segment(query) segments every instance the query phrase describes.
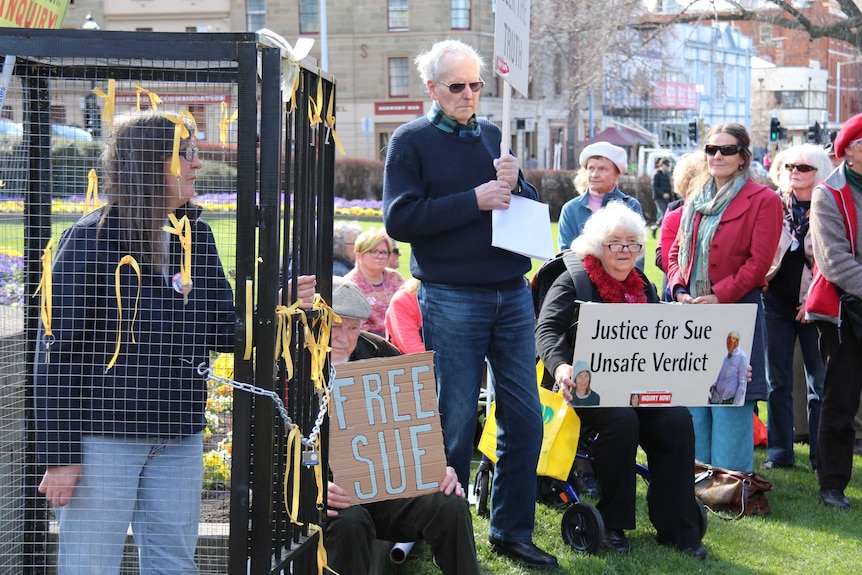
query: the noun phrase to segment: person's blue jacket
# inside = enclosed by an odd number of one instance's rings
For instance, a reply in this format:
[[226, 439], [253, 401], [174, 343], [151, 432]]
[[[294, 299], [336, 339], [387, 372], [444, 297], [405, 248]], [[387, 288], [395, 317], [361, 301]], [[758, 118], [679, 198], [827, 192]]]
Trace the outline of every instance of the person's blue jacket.
[[[558, 247], [560, 251], [570, 248], [572, 241], [582, 233], [585, 223], [593, 213], [588, 204], [588, 194], [586, 190], [582, 194], [570, 200], [563, 205], [559, 220], [558, 239]], [[606, 193], [602, 199], [602, 207], [610, 201], [623, 201], [630, 208], [638, 214], [643, 215], [641, 205], [637, 199], [622, 192], [617, 186], [611, 191]]]
[[[187, 301], [172, 286], [172, 274], [179, 271], [181, 250], [178, 239], [171, 235], [171, 260], [167, 274], [153, 273], [153, 268], [140, 262], [141, 281], [131, 265], [117, 266], [130, 251], [120, 242], [120, 220], [115, 213], [109, 214], [100, 230], [98, 224], [104, 208], [88, 214], [64, 232], [59, 243], [53, 265], [52, 344], [46, 348], [45, 326], [40, 326], [35, 355], [35, 406], [38, 459], [42, 465], [68, 465], [81, 463], [81, 437], [88, 434], [118, 437], [174, 437], [199, 433], [205, 425], [206, 380], [196, 372], [199, 364], [208, 362], [211, 350], [232, 351], [234, 327], [234, 296], [224, 272], [210, 227], [198, 218], [201, 209], [187, 204], [175, 212], [178, 219], [187, 214], [192, 227], [192, 288]], [[122, 308], [118, 305], [115, 275], [119, 274]], [[119, 336], [121, 341], [115, 364], [106, 370], [117, 349]]]

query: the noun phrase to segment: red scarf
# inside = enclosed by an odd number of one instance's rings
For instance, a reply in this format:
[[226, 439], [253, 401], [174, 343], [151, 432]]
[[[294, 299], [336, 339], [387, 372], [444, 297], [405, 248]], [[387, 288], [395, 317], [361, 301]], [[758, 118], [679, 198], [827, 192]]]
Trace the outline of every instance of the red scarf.
[[583, 258], [584, 268], [592, 282], [596, 287], [603, 303], [647, 303], [647, 297], [644, 291], [645, 283], [636, 270], [632, 269], [625, 281], [620, 281], [610, 276], [596, 257], [589, 255]]

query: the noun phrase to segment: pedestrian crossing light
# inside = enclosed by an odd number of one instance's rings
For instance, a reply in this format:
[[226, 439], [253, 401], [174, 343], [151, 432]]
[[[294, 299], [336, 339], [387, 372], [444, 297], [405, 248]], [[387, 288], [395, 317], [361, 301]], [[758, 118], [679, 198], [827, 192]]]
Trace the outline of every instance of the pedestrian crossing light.
[[779, 140], [780, 136], [781, 127], [778, 118], [774, 117], [771, 118], [770, 127], [769, 137], [770, 141], [775, 142]]
[[698, 138], [698, 125], [697, 121], [691, 121], [688, 125], [688, 135], [689, 139], [693, 142], [697, 142]]

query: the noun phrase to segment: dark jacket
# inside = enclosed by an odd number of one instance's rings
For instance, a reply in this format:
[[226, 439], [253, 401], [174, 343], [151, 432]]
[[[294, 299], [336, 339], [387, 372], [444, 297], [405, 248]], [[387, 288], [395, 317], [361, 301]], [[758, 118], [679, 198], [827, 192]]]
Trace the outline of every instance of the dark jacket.
[[383, 357], [392, 357], [402, 355], [400, 351], [386, 339], [370, 332], [362, 331], [359, 336], [356, 347], [348, 361], [353, 361]]
[[[234, 323], [233, 293], [225, 275], [210, 227], [198, 218], [201, 208], [187, 205], [176, 211], [177, 218], [187, 215], [192, 223], [192, 289], [185, 304], [183, 295], [173, 289], [170, 276], [179, 271], [181, 250], [177, 236], [171, 236], [171, 259], [166, 276], [139, 262], [142, 274], [140, 283], [132, 265], [117, 266], [128, 251], [120, 241], [120, 222], [116, 214], [110, 213], [100, 231], [97, 227], [104, 208], [87, 215], [62, 233], [53, 266], [53, 344], [46, 350], [43, 325], [35, 349], [35, 397], [36, 433], [39, 461], [49, 466], [81, 463], [81, 436], [90, 434], [120, 437], [174, 437], [199, 433], [205, 426], [206, 381], [197, 371], [198, 364], [207, 364], [211, 350], [232, 350]], [[115, 276], [118, 270], [122, 307], [118, 306]], [[115, 366], [105, 371], [118, 347], [118, 336], [121, 340]]]

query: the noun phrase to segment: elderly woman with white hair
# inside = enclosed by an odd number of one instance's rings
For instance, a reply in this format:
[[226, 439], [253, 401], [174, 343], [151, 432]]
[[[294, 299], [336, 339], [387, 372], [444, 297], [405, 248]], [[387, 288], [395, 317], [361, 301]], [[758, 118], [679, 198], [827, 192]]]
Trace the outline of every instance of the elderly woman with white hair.
[[[596, 475], [602, 490], [597, 507], [607, 528], [603, 543], [607, 549], [622, 553], [629, 552], [629, 543], [624, 532], [635, 528], [636, 483], [634, 465], [638, 443], [647, 454], [651, 478], [647, 499], [650, 519], [657, 531], [657, 541], [699, 559], [705, 558], [707, 554], [701, 543], [699, 524], [700, 513], [694, 494], [694, 433], [691, 416], [685, 407], [575, 407], [583, 426], [598, 434], [594, 447]], [[574, 267], [581, 265], [590, 282], [590, 293], [578, 293], [573, 273], [565, 272], [558, 277], [546, 294], [540, 311], [536, 332], [537, 352], [568, 402], [572, 403], [577, 389], [572, 362], [581, 301], [612, 303], [658, 303], [655, 286], [635, 266], [636, 257], [643, 251], [646, 239], [646, 226], [641, 216], [621, 202], [611, 202], [590, 218], [564, 258], [575, 258]]]
[[560, 251], [569, 248], [572, 241], [582, 233], [585, 223], [592, 214], [611, 201], [622, 201], [637, 214], [642, 215], [642, 207], [637, 199], [622, 192], [618, 186], [619, 177], [627, 171], [628, 158], [625, 149], [607, 142], [596, 142], [585, 147], [579, 157], [580, 169], [575, 178], [577, 182], [585, 177], [589, 185], [584, 192], [564, 204], [559, 218], [558, 245]]
[[812, 278], [813, 252], [809, 230], [809, 217], [813, 187], [825, 179], [833, 170], [828, 154], [822, 147], [812, 144], [801, 144], [782, 151], [775, 157], [770, 169], [770, 177], [777, 186], [782, 199], [784, 214], [784, 238], [780, 265], [769, 280], [769, 287], [763, 294], [766, 334], [767, 368], [768, 447], [766, 460], [760, 468], [794, 467], [793, 366], [795, 344], [798, 339], [804, 365], [808, 392], [807, 402], [808, 410], [809, 457], [812, 467], [816, 468], [816, 445], [825, 367], [819, 351], [817, 330], [813, 323], [805, 318], [805, 303]]

